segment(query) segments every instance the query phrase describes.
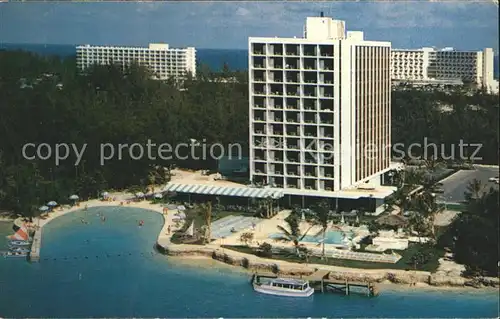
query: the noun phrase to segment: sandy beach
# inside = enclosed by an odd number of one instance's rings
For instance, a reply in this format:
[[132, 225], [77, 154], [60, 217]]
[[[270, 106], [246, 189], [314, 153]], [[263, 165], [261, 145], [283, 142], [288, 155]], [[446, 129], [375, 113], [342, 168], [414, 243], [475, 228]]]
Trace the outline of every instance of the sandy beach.
[[[211, 268], [215, 267], [233, 272], [252, 273], [256, 269], [246, 269], [241, 266], [241, 260], [246, 259], [255, 266], [264, 268], [274, 265], [278, 266], [283, 276], [294, 272], [298, 269], [304, 272], [313, 272], [317, 270], [327, 270], [336, 276], [353, 280], [368, 280], [400, 287], [407, 287], [404, 289], [462, 289], [471, 290], [470, 287], [464, 286], [466, 279], [460, 276], [460, 270], [464, 267], [451, 262], [441, 261], [443, 269], [433, 274], [421, 271], [409, 271], [390, 269], [366, 269], [350, 268], [327, 265], [313, 264], [300, 264], [279, 260], [261, 258], [256, 256], [221, 248], [221, 242], [216, 241], [208, 245], [176, 245], [171, 243], [170, 239], [175, 230], [173, 220], [175, 216], [176, 210], [169, 210], [165, 215], [163, 206], [159, 204], [153, 204], [146, 200], [128, 202], [123, 193], [110, 194], [114, 201], [90, 200], [68, 209], [56, 210], [50, 213], [48, 217], [44, 219], [35, 218], [33, 225], [40, 225], [40, 229], [54, 219], [69, 213], [91, 207], [110, 206], [140, 208], [160, 213], [164, 218], [164, 223], [162, 229], [157, 237], [157, 244], [163, 248], [169, 259], [176, 263], [184, 264], [191, 267]], [[281, 222], [287, 213], [283, 213], [270, 220], [264, 220], [258, 228], [258, 238], [264, 239], [262, 234], [271, 229], [276, 229], [277, 223]], [[235, 244], [239, 245], [238, 234], [234, 234], [231, 238], [226, 238], [224, 245]], [[389, 274], [396, 276], [397, 284], [386, 280]], [[167, 232], [169, 225], [171, 229], [171, 235]], [[229, 256], [230, 261], [225, 260]]]

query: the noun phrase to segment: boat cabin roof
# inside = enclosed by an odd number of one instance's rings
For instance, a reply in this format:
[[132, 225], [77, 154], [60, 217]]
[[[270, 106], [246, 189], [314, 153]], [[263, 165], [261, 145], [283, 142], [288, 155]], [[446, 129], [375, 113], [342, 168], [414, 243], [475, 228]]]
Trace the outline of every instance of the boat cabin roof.
[[296, 279], [283, 279], [279, 278], [272, 281], [273, 283], [282, 284], [302, 285], [306, 284], [307, 282], [307, 281]]

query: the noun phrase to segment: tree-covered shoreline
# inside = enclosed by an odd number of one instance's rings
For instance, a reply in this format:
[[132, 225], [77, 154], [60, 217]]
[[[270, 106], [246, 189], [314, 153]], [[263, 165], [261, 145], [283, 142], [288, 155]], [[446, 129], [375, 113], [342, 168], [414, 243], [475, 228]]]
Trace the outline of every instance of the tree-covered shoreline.
[[[168, 178], [161, 168], [174, 166], [196, 169], [216, 169], [216, 160], [152, 160], [147, 157], [137, 161], [128, 157], [110, 160], [104, 166], [99, 163], [99, 145], [103, 143], [122, 144], [146, 144], [148, 140], [175, 145], [188, 142], [192, 139], [225, 145], [239, 143], [244, 151], [248, 151], [248, 85], [246, 72], [232, 72], [226, 68], [218, 73], [201, 66], [196, 79], [186, 79], [181, 90], [175, 82], [151, 80], [148, 72], [138, 67], [132, 67], [125, 73], [112, 66], [97, 66], [86, 75], [79, 75], [73, 58], [44, 57], [24, 52], [0, 51], [0, 158], [0, 207], [29, 215], [35, 212], [37, 207], [49, 200], [66, 198], [73, 193], [78, 193], [82, 198], [93, 197], [102, 189], [119, 189], [165, 182]], [[483, 143], [480, 155], [484, 159], [481, 163], [498, 164], [498, 96], [488, 95], [479, 90], [471, 93], [464, 88], [443, 91], [407, 88], [393, 90], [392, 117], [392, 144], [422, 143], [425, 138], [434, 143], [457, 144], [461, 139], [469, 143]], [[22, 147], [27, 143], [41, 144], [73, 143], [80, 146], [87, 144], [84, 156], [78, 167], [74, 165], [76, 158], [72, 155], [58, 166], [51, 160], [25, 160], [22, 155]], [[452, 106], [452, 110], [443, 110], [443, 106]]]

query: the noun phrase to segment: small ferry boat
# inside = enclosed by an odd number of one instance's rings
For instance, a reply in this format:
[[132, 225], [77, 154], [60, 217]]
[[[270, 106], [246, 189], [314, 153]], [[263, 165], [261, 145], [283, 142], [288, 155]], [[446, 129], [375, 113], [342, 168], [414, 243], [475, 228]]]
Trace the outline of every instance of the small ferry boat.
[[257, 282], [254, 277], [254, 279], [252, 282], [254, 290], [261, 293], [280, 296], [295, 297], [308, 297], [314, 294], [314, 289], [310, 287], [309, 282], [304, 280], [292, 279], [288, 279], [282, 278], [272, 279], [268, 282], [264, 283]]
[[31, 245], [31, 243], [30, 241], [20, 240], [11, 240], [10, 242], [9, 240], [9, 245], [14, 246], [27, 246]]
[[12, 252], [16, 252], [29, 253], [31, 250], [28, 248], [17, 246], [10, 246], [9, 249]]
[[11, 251], [3, 253], [3, 256], [6, 258], [23, 257], [27, 257], [28, 255], [28, 253], [22, 252], [14, 252]]

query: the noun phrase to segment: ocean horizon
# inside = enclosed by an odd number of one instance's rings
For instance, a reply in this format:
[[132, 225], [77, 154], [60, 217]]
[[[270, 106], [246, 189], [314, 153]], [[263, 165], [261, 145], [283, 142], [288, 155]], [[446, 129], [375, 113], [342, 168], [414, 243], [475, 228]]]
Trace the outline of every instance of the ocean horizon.
[[[197, 52], [197, 64], [198, 68], [202, 63], [208, 66], [213, 70], [222, 70], [224, 64], [227, 64], [231, 70], [248, 70], [248, 50], [244, 49], [212, 49], [196, 48]], [[10, 43], [0, 43], [0, 50], [21, 50], [36, 53], [42, 55], [55, 55], [61, 57], [68, 57], [76, 55], [76, 45], [54, 44], [28, 44], [24, 43], [20, 44]], [[494, 75], [495, 79], [499, 79], [500, 69], [500, 65], [498, 51], [494, 58]]]
[[[368, 297], [358, 294], [316, 294], [309, 298], [299, 299], [265, 295], [254, 292], [249, 282], [250, 276], [229, 266], [206, 260], [197, 264], [193, 261], [185, 262], [158, 253], [153, 246], [163, 225], [163, 215], [151, 211], [129, 207], [94, 207], [69, 213], [53, 220], [44, 226], [40, 263], [29, 263], [23, 259], [10, 259], [0, 258], [0, 299], [0, 317], [50, 317], [55, 318], [124, 317], [209, 317], [213, 318], [228, 317], [252, 318], [318, 317], [449, 318], [465, 317], [470, 318], [494, 317], [498, 315], [498, 292], [490, 290], [398, 288], [392, 289], [383, 288], [377, 297]], [[0, 222], [0, 247], [4, 248], [7, 244], [5, 236], [12, 231], [12, 222]], [[106, 216], [106, 221], [102, 222], [97, 212]], [[138, 227], [138, 220], [144, 220], [144, 226]], [[80, 218], [85, 218], [90, 224], [83, 224]]]

